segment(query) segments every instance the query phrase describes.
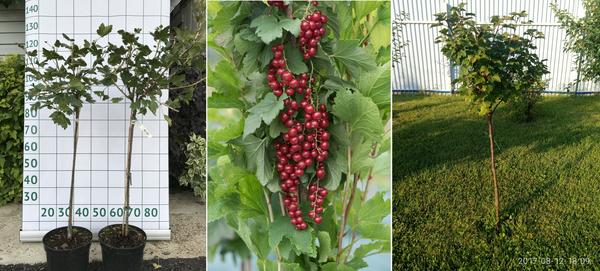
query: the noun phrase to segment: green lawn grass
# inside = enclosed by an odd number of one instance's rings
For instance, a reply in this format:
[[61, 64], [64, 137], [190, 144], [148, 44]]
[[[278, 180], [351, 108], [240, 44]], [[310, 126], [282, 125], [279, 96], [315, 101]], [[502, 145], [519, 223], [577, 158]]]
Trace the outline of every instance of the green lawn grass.
[[468, 103], [460, 96], [403, 95], [394, 97], [393, 152], [393, 250], [394, 269], [402, 270], [600, 270], [600, 97], [548, 96], [539, 104], [535, 121], [530, 123], [517, 122], [507, 106], [501, 106], [495, 116], [498, 179], [500, 190], [502, 229], [498, 235], [494, 229], [493, 191], [489, 161], [489, 144], [485, 119], [470, 111]]

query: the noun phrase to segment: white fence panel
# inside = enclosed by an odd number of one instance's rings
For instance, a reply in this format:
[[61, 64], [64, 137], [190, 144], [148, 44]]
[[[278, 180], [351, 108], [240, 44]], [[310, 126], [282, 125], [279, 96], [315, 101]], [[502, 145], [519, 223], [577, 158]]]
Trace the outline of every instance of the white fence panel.
[[404, 21], [402, 39], [409, 44], [401, 49], [402, 59], [394, 65], [392, 86], [394, 92], [452, 92], [452, 80], [451, 67], [448, 59], [441, 54], [441, 44], [435, 44], [434, 40], [438, 35], [438, 29], [430, 28], [434, 22], [434, 14], [447, 11], [449, 7], [463, 2], [467, 3], [467, 10], [476, 14], [478, 21], [482, 23], [489, 22], [490, 17], [494, 15], [505, 15], [511, 12], [524, 10], [528, 12], [528, 18], [533, 21], [533, 25], [520, 27], [521, 31], [529, 27], [535, 28], [545, 33], [545, 39], [537, 41], [537, 53], [542, 59], [546, 59], [550, 73], [546, 77], [548, 84], [547, 92], [576, 92], [581, 93], [600, 92], [600, 84], [592, 82], [585, 82], [575, 83], [578, 77], [577, 64], [572, 53], [564, 52], [565, 31], [561, 28], [549, 5], [555, 1], [559, 7], [565, 9], [578, 16], [582, 16], [584, 12], [581, 0], [461, 0], [393, 0], [392, 9], [394, 18], [398, 17], [401, 11], [408, 13], [408, 19]]

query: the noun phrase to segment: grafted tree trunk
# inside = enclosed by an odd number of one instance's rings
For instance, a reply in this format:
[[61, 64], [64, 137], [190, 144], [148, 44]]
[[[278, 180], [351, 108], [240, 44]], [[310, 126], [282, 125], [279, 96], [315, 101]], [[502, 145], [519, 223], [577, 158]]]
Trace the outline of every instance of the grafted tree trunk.
[[490, 151], [491, 157], [490, 157], [493, 182], [494, 192], [494, 200], [496, 220], [496, 231], [499, 232], [500, 230], [500, 204], [499, 191], [496, 173], [495, 149], [494, 139], [493, 112], [487, 114], [487, 119], [489, 136], [490, 146]]
[[133, 140], [134, 130], [136, 122], [137, 111], [132, 109], [130, 115], [130, 120], [128, 134], [128, 142], [127, 153], [125, 181], [124, 186], [124, 199], [123, 218], [123, 222], [122, 226], [121, 231], [124, 236], [128, 236], [129, 230], [129, 219], [130, 199], [129, 194], [130, 196], [131, 174], [132, 146]]
[[71, 181], [70, 186], [69, 209], [69, 213], [67, 233], [67, 238], [69, 241], [72, 237], [73, 216], [74, 196], [75, 174], [76, 164], [77, 148], [78, 144], [79, 128], [79, 124], [80, 108], [75, 109], [75, 120], [73, 140], [73, 151], [72, 162]]

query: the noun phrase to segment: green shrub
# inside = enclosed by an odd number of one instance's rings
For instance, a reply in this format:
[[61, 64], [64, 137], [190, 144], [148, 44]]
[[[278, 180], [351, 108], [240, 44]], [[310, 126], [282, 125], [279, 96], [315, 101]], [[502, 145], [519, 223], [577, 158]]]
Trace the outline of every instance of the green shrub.
[[523, 90], [517, 97], [510, 102], [512, 108], [512, 112], [515, 118], [520, 121], [529, 122], [533, 121], [535, 118], [535, 110], [536, 104], [542, 100], [542, 93], [545, 88], [545, 84], [540, 81], [539, 83], [528, 89]]
[[196, 196], [198, 196], [202, 202], [205, 202], [206, 180], [206, 143], [205, 139], [198, 135], [192, 134], [189, 142], [186, 147], [186, 168], [184, 172], [180, 177], [180, 184], [184, 186], [192, 187]]
[[12, 5], [19, 4], [21, 4], [25, 1], [21, 0], [0, 0], [0, 5], [6, 8], [7, 8]]
[[24, 62], [21, 56], [15, 55], [6, 57], [0, 60], [0, 205], [4, 204], [13, 200], [21, 196], [22, 182], [23, 130], [24, 106]]

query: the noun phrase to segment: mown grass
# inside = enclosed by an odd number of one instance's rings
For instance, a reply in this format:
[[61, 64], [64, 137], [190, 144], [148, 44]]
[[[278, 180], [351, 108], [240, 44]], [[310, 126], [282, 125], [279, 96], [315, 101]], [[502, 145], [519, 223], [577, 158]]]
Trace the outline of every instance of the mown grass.
[[517, 122], [507, 106], [501, 107], [495, 116], [498, 174], [501, 202], [502, 230], [498, 235], [494, 229], [493, 191], [489, 162], [489, 146], [485, 119], [468, 110], [468, 103], [460, 96], [403, 95], [394, 97], [393, 154], [393, 263], [395, 270], [600, 270], [600, 97], [547, 96], [538, 106], [536, 121], [529, 123]]

